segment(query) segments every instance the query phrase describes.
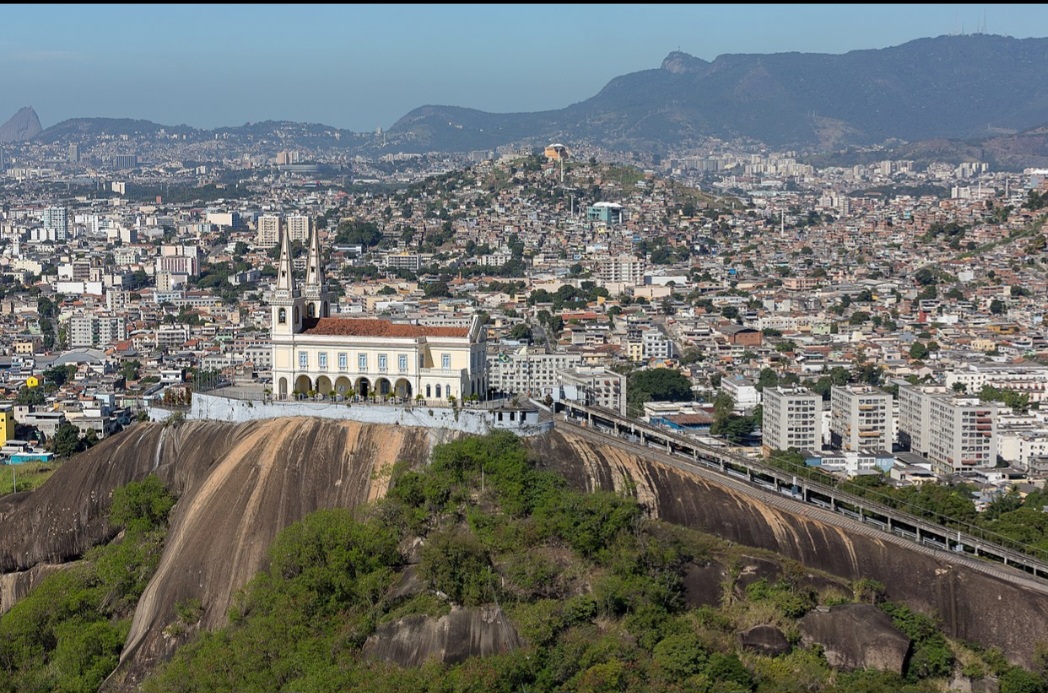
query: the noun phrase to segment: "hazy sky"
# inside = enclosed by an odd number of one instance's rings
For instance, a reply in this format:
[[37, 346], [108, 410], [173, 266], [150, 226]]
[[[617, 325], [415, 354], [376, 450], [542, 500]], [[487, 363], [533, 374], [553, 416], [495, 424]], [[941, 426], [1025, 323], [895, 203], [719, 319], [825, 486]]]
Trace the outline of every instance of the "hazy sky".
[[5, 4], [0, 7], [0, 123], [22, 106], [34, 106], [45, 128], [70, 117], [128, 117], [208, 128], [274, 119], [322, 123], [359, 132], [388, 127], [413, 108], [427, 104], [455, 105], [497, 112], [534, 111], [561, 108], [594, 95], [614, 76], [658, 67], [668, 52], [678, 49], [709, 61], [724, 53], [833, 52], [890, 47], [918, 38], [977, 31], [1023, 38], [1048, 36], [1048, 5], [502, 5], [49, 5]]

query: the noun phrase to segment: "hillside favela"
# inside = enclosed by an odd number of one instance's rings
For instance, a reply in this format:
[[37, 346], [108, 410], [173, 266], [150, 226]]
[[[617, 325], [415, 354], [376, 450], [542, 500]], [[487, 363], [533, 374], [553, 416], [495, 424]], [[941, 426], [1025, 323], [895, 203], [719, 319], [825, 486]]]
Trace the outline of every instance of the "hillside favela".
[[919, 39], [873, 50], [743, 53], [698, 58], [678, 49], [559, 110], [502, 113], [427, 104], [372, 132], [282, 119], [211, 128], [124, 117], [55, 118], [42, 106], [11, 103], [1, 90], [0, 233], [0, 692], [354, 692], [409, 691], [789, 693], [1048, 693], [1048, 257], [1048, 40], [975, 32]]

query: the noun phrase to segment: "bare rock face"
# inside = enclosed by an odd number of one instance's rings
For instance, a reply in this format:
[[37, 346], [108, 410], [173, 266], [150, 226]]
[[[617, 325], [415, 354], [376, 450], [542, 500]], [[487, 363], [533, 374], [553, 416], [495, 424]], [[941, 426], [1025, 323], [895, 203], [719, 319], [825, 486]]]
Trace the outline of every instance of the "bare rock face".
[[772, 657], [787, 653], [791, 648], [786, 636], [776, 627], [769, 625], [759, 625], [738, 634], [739, 645], [744, 649], [763, 655]]
[[486, 606], [477, 608], [453, 607], [450, 613], [437, 619], [422, 615], [414, 615], [381, 625], [363, 646], [363, 656], [373, 659], [392, 662], [404, 667], [419, 666], [432, 659], [445, 664], [455, 664], [474, 656], [484, 656], [512, 651], [522, 646], [522, 640], [500, 607]]
[[751, 556], [742, 556], [743, 564], [733, 587], [736, 596], [742, 597], [750, 585], [763, 580], [770, 584], [778, 582], [782, 575], [782, 568], [780, 563], [766, 558]]
[[53, 573], [76, 565], [76, 562], [63, 564], [50, 564], [46, 563], [35, 565], [30, 570], [4, 574], [0, 574], [0, 616], [8, 612], [16, 603], [22, 599], [45, 578]]
[[723, 583], [727, 576], [727, 572], [723, 564], [712, 561], [704, 565], [693, 563], [687, 567], [683, 580], [684, 601], [690, 609], [705, 606], [720, 607], [723, 596]]
[[243, 424], [193, 421], [176, 426], [142, 423], [107, 439], [61, 467], [42, 487], [31, 493], [13, 494], [0, 499], [0, 573], [30, 571], [35, 565], [71, 562], [92, 546], [112, 540], [116, 533], [106, 520], [114, 489], [155, 473], [179, 499], [171, 513], [169, 531], [157, 570], [138, 603], [118, 670], [106, 683], [106, 690], [133, 690], [157, 662], [165, 660], [186, 638], [165, 636], [165, 628], [179, 620], [174, 606], [193, 597], [204, 605], [200, 628], [208, 630], [224, 626], [234, 593], [265, 567], [269, 545], [279, 531], [319, 508], [352, 508], [384, 495], [389, 482], [388, 470], [401, 459], [418, 466], [427, 460], [435, 438], [425, 429], [299, 418], [289, 418]]
[[798, 623], [804, 646], [817, 644], [823, 647], [827, 661], [834, 668], [843, 670], [874, 669], [902, 675], [911, 644], [911, 639], [894, 627], [890, 616], [874, 606], [866, 604], [849, 604], [819, 609], [804, 616]]
[[6, 122], [0, 126], [0, 143], [8, 143], [24, 141], [34, 137], [43, 131], [39, 118], [32, 107], [23, 107]]

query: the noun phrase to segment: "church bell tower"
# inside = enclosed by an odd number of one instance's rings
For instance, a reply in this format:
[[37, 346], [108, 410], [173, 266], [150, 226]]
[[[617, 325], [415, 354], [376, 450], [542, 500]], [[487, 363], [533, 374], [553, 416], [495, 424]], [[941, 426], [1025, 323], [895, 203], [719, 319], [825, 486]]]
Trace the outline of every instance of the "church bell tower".
[[331, 294], [327, 289], [319, 238], [319, 230], [315, 229], [310, 232], [306, 279], [304, 287], [306, 318], [325, 318], [330, 316], [330, 308]]
[[280, 253], [277, 270], [277, 283], [271, 303], [271, 334], [275, 337], [301, 333], [303, 326], [305, 301], [296, 285], [293, 273], [293, 267], [289, 236], [286, 230], [281, 230]]

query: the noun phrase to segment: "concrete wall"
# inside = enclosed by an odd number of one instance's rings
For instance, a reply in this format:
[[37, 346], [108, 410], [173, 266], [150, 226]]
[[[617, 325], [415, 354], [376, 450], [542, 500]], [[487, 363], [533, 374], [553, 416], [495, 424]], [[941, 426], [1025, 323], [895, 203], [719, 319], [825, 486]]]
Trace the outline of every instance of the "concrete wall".
[[[236, 423], [285, 417], [312, 417], [368, 423], [457, 430], [468, 434], [485, 434], [497, 426], [491, 421], [491, 411], [484, 409], [417, 406], [407, 407], [357, 403], [353, 404], [341, 403], [301, 401], [273, 401], [265, 402], [228, 398], [198, 393], [194, 393], [188, 419], [232, 422]], [[552, 424], [538, 425], [533, 417], [522, 426], [510, 426], [506, 423], [498, 426], [522, 435], [535, 435], [548, 429]], [[154, 408], [150, 410], [150, 420], [164, 420], [170, 412]]]

